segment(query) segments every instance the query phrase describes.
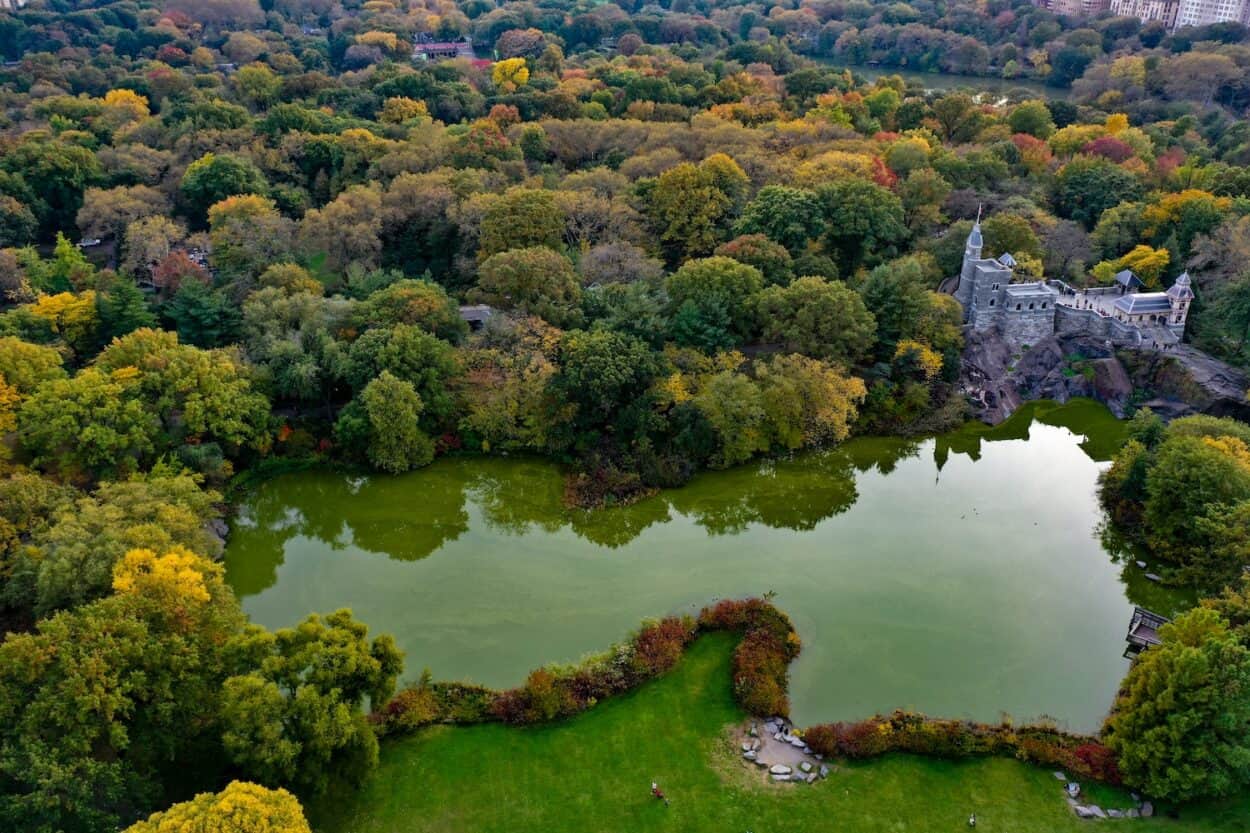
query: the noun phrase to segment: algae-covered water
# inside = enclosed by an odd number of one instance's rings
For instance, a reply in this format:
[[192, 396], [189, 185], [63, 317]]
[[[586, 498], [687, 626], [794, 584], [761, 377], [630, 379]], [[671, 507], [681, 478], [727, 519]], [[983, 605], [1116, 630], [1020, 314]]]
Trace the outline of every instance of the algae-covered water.
[[624, 508], [586, 512], [562, 506], [562, 471], [552, 463], [525, 459], [445, 459], [411, 475], [362, 477], [314, 470], [265, 481], [243, 501], [227, 553], [228, 575], [252, 620], [271, 627], [291, 625], [308, 614], [349, 607], [376, 632], [391, 632], [406, 652], [407, 677], [429, 667], [437, 678], [471, 680], [498, 687], [517, 684], [538, 664], [571, 661], [620, 639], [644, 617], [696, 610], [711, 599], [768, 593], [792, 616], [805, 645], [792, 670], [791, 693], [797, 723], [855, 718], [899, 707], [977, 719], [1053, 717], [1076, 731], [1096, 729], [1127, 666], [1121, 656], [1133, 599], [1166, 613], [1178, 601], [1111, 557], [1100, 542], [1095, 480], [1124, 436], [1121, 424], [1095, 402], [1031, 406], [994, 430], [976, 424], [935, 439], [858, 438], [832, 450], [702, 475], [687, 486]]

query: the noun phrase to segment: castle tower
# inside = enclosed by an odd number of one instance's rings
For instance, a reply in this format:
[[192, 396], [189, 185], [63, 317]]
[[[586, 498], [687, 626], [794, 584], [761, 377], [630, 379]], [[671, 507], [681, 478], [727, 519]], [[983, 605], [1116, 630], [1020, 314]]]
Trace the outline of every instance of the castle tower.
[[964, 308], [964, 316], [967, 321], [975, 292], [976, 270], [976, 262], [982, 259], [983, 242], [978, 213], [978, 217], [966, 241], [959, 282], [955, 296]]
[[1191, 284], [1191, 279], [1187, 272], [1183, 272], [1166, 292], [1171, 307], [1169, 319], [1167, 326], [1178, 338], [1182, 336], [1184, 331], [1189, 308], [1195, 296]]

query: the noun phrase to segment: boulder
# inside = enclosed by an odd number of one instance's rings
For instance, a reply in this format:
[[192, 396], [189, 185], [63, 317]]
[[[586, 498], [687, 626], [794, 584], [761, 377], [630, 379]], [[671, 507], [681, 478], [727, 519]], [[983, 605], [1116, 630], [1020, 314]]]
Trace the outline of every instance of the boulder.
[[755, 761], [757, 758], [757, 753], [753, 750], [748, 750], [743, 752], [743, 756], [746, 760], [751, 761]]
[[1115, 808], [1106, 810], [1107, 817], [1116, 819], [1125, 817], [1124, 811]]
[[821, 778], [825, 778], [829, 775], [830, 769], [828, 766], [822, 765], [819, 768], [819, 775]]
[[788, 782], [790, 778], [789, 774], [785, 775], [774, 774], [770, 776], [774, 782]]
[[1058, 771], [1052, 773], [1055, 778], [1060, 781], [1066, 782], [1067, 778], [1065, 773]]
[[1088, 805], [1088, 807], [1092, 812], [1096, 818], [1104, 819], [1108, 817], [1105, 811], [1100, 807], [1096, 805]]
[[810, 773], [813, 768], [812, 764], [806, 761], [804, 761], [799, 764], [799, 768], [805, 773]]
[[744, 752], [752, 750], [752, 744], [748, 742], [745, 742], [741, 744], [742, 749]]
[[1144, 801], [1141, 805], [1139, 809], [1142, 818], [1148, 818], [1154, 816], [1154, 809], [1152, 803], [1148, 801]]
[[770, 772], [774, 775], [788, 775], [792, 773], [792, 768], [783, 764], [775, 764], [770, 767]]
[[812, 773], [806, 776], [806, 783], [814, 783], [818, 777], [816, 773]]
[[1092, 807], [1084, 805], [1078, 805], [1074, 808], [1078, 817], [1085, 819], [1095, 818], [1096, 817]]

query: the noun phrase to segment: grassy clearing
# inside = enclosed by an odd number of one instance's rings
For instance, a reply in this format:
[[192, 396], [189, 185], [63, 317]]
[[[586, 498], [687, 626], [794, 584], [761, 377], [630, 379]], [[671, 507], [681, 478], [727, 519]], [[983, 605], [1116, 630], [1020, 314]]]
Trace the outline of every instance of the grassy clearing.
[[[1250, 833], [1250, 796], [1216, 805], [1184, 809], [1179, 819], [1091, 823], [1078, 821], [1069, 813], [1051, 773], [1009, 760], [992, 759], [958, 763], [903, 756], [839, 768], [827, 781], [813, 785], [767, 783], [760, 772], [741, 766], [726, 739], [726, 727], [744, 718], [729, 694], [729, 658], [735, 636], [717, 633], [700, 639], [675, 671], [632, 694], [598, 706], [586, 714], [558, 725], [520, 729], [493, 725], [464, 728], [439, 727], [383, 746], [381, 765], [362, 790], [339, 790], [308, 807], [318, 833], [488, 833], [642, 831], [836, 831], [840, 833], [965, 830], [969, 811], [978, 813], [978, 831], [1025, 833], [1089, 832], [1091, 824], [1125, 826], [1135, 833], [1152, 831]], [[667, 809], [648, 795], [650, 782], [658, 780], [673, 802]], [[1097, 797], [1114, 806], [1115, 791], [1100, 790]]]

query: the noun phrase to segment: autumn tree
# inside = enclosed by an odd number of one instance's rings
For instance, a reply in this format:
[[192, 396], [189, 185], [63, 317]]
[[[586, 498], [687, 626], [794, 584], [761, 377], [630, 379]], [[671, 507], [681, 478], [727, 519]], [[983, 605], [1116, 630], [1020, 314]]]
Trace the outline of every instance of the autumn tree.
[[580, 283], [569, 259], [547, 248], [532, 247], [511, 250], [492, 255], [479, 266], [478, 287], [470, 293], [472, 300], [506, 310], [516, 310], [539, 316], [556, 325], [575, 323], [579, 314], [577, 307], [581, 294]]
[[272, 790], [249, 782], [233, 781], [219, 793], [201, 793], [189, 801], [179, 803], [127, 828], [123, 833], [188, 833], [211, 830], [221, 833], [312, 833], [296, 796], [281, 788]]
[[748, 179], [737, 163], [724, 154], [715, 154], [698, 165], [683, 163], [669, 169], [647, 186], [644, 194], [649, 215], [670, 260], [675, 263], [690, 257], [709, 254], [726, 235], [728, 228], [742, 208]]
[[479, 243], [479, 259], [484, 260], [492, 255], [513, 249], [544, 247], [560, 251], [564, 230], [564, 217], [550, 191], [524, 188], [513, 188], [491, 201], [481, 219]]

